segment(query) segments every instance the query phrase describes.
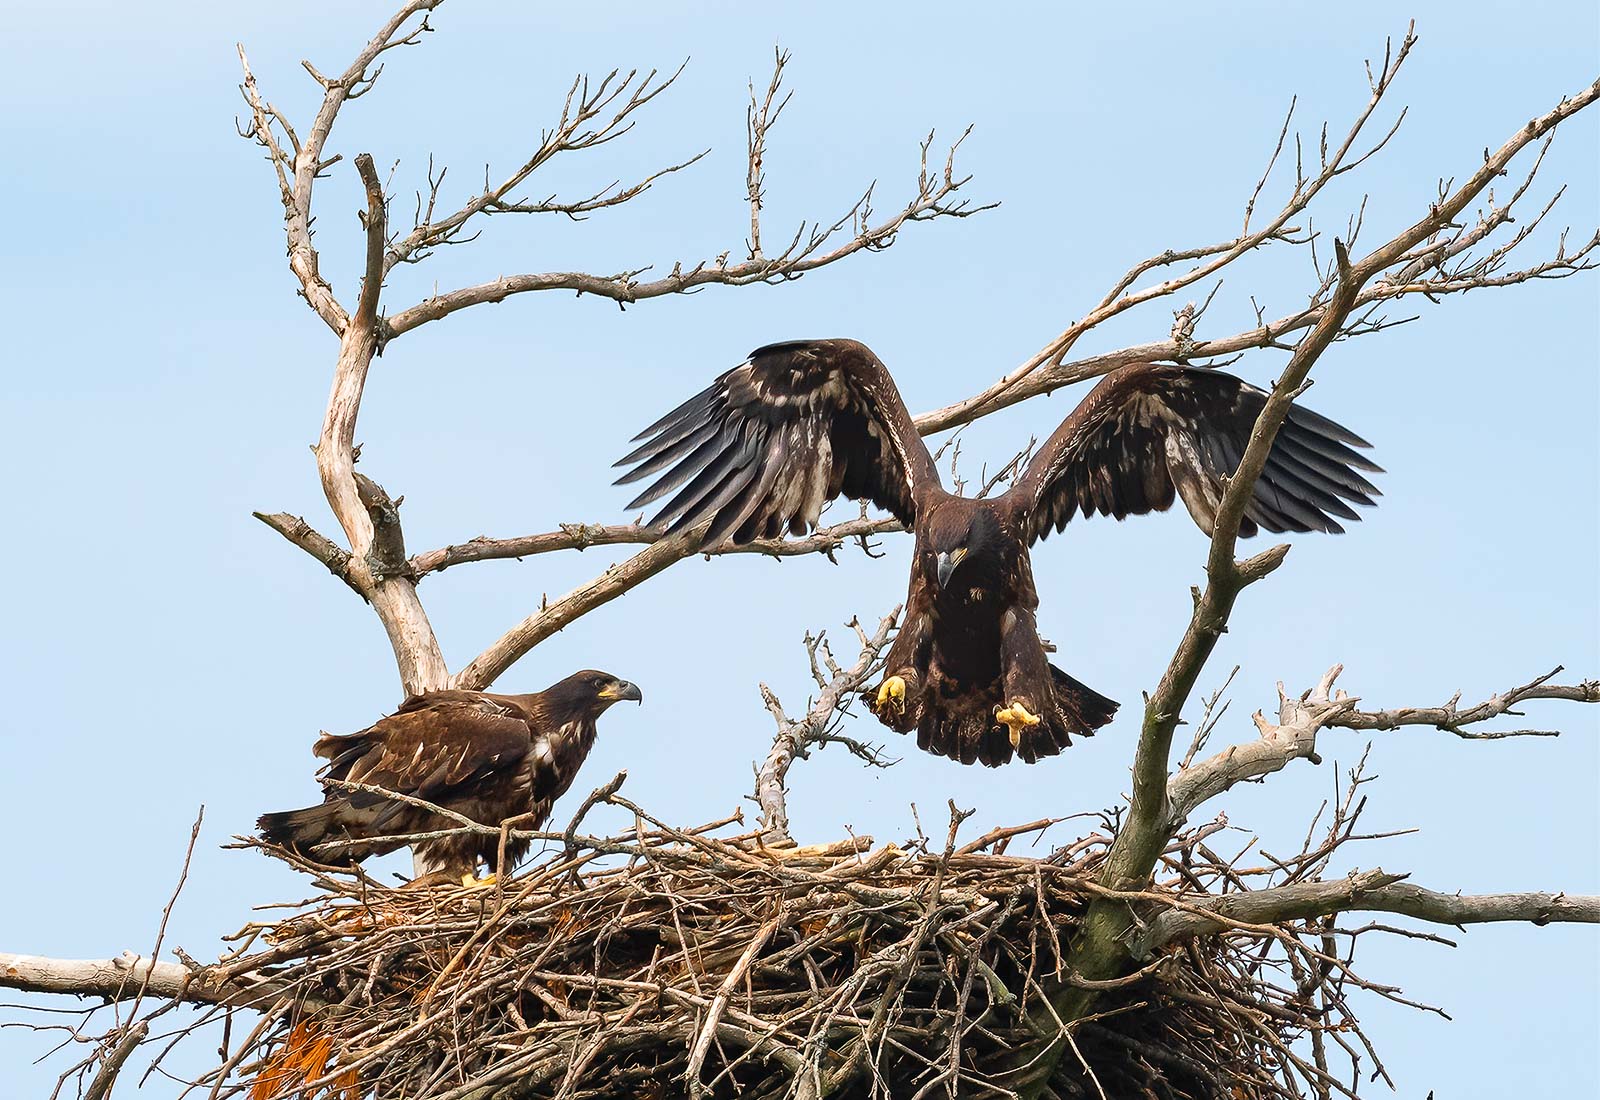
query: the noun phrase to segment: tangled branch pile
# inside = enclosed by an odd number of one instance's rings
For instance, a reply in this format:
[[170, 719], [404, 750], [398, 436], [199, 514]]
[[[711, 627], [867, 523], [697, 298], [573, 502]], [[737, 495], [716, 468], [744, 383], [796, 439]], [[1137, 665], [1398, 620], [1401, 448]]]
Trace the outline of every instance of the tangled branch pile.
[[[1044, 1096], [1264, 1100], [1347, 1091], [1327, 1073], [1324, 1041], [1340, 1042], [1360, 1067], [1360, 1032], [1348, 1009], [1344, 986], [1355, 979], [1324, 922], [1241, 927], [1170, 950], [1127, 978], [1105, 984], [1096, 1014], [1068, 1031], [1051, 1019], [1049, 992], [1075, 980], [1062, 956], [1091, 896], [1113, 824], [1039, 859], [1006, 853], [1008, 842], [1054, 824], [1040, 821], [959, 844], [956, 808], [943, 849], [922, 839], [874, 849], [869, 838], [781, 853], [762, 847], [757, 834], [725, 835], [737, 818], [684, 832], [653, 819], [613, 792], [606, 798], [636, 814], [632, 833], [604, 838], [550, 832], [545, 853], [518, 875], [476, 890], [394, 890], [315, 871], [326, 892], [283, 920], [248, 926], [229, 971], [248, 975], [265, 1015], [203, 1083], [225, 1097], [250, 1089], [253, 1100], [358, 1096], [425, 1098], [683, 1096], [812, 1097], [986, 1095], [1026, 1077], [1028, 1053], [1058, 1039], [1071, 1044]], [[1238, 869], [1209, 850], [1215, 823], [1185, 835], [1165, 856], [1172, 881], [1126, 899], [1148, 915], [1297, 871], [1290, 867]]]

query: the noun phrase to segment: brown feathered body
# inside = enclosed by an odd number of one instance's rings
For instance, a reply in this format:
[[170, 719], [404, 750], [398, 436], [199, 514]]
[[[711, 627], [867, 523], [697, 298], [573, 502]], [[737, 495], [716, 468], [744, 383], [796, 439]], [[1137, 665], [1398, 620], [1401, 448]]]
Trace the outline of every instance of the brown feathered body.
[[[537, 829], [547, 821], [555, 801], [569, 789], [595, 741], [599, 714], [619, 699], [641, 699], [637, 687], [608, 674], [585, 669], [538, 693], [516, 695], [454, 690], [432, 691], [409, 699], [397, 711], [364, 730], [348, 735], [323, 734], [313, 752], [329, 762], [318, 772], [324, 788], [324, 802], [303, 809], [263, 815], [257, 823], [265, 839], [286, 846], [322, 863], [347, 864], [413, 844], [405, 836], [459, 828], [459, 821], [389, 796], [390, 791], [447, 809], [481, 825], [496, 826], [513, 817], [532, 815], [525, 827]], [[460, 834], [417, 841], [414, 846], [419, 867], [453, 878], [472, 873], [480, 860], [493, 869], [498, 857], [498, 836]], [[527, 852], [530, 841], [510, 840], [505, 854], [513, 865]]]
[[[995, 720], [996, 711], [1018, 701], [1042, 720], [1014, 749], [1029, 764], [1069, 746], [1071, 734], [1088, 735], [1112, 719], [1118, 705], [1050, 664], [1035, 621], [1038, 604], [1028, 546], [1005, 499], [969, 499], [942, 493], [927, 500], [918, 520], [910, 582], [900, 629], [885, 659], [885, 673], [899, 676], [906, 686], [902, 706], [878, 705], [874, 693], [867, 693], [868, 704], [885, 724], [902, 733], [916, 732], [919, 748], [967, 763], [995, 766], [1011, 760], [1013, 749], [1008, 730]], [[940, 583], [941, 563], [948, 563], [953, 547], [967, 551]]]
[[[968, 763], [1003, 764], [1016, 755], [1029, 762], [1058, 753], [1074, 734], [1088, 734], [1111, 720], [1118, 705], [1052, 666], [1038, 632], [1030, 547], [1080, 514], [1124, 517], [1166, 510], [1180, 498], [1198, 526], [1209, 534], [1228, 478], [1234, 474], [1268, 394], [1229, 374], [1187, 366], [1135, 362], [1107, 374], [1062, 423], [1007, 492], [993, 499], [967, 499], [948, 493], [888, 370], [864, 344], [840, 338], [767, 345], [640, 434], [641, 445], [617, 464], [634, 467], [618, 483], [659, 475], [630, 509], [674, 493], [653, 519], [673, 532], [699, 528], [703, 545], [800, 533], [817, 526], [823, 507], [837, 496], [866, 499], [889, 511], [916, 535], [916, 547], [904, 616], [884, 669], [903, 693], [866, 695], [877, 718], [902, 733], [916, 732], [920, 747]], [[1338, 519], [1358, 519], [1350, 504], [1370, 504], [1379, 491], [1358, 472], [1379, 470], [1354, 449], [1368, 444], [1342, 426], [1301, 406], [1291, 406], [1247, 507], [1239, 532], [1343, 531]]]

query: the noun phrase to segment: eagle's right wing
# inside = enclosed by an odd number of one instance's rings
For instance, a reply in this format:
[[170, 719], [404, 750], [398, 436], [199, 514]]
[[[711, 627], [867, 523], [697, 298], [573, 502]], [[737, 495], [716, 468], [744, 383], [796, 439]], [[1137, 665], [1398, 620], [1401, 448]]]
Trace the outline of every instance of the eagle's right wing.
[[816, 527], [823, 505], [837, 496], [870, 500], [910, 526], [914, 523], [918, 491], [926, 484], [938, 485], [934, 465], [886, 368], [867, 347], [850, 339], [776, 343], [762, 348], [635, 438], [648, 440], [616, 464], [635, 467], [617, 481], [623, 485], [660, 473], [654, 483], [627, 506], [639, 509], [678, 489], [650, 522], [675, 532], [711, 521], [701, 545], [710, 546], [731, 535], [736, 544]]

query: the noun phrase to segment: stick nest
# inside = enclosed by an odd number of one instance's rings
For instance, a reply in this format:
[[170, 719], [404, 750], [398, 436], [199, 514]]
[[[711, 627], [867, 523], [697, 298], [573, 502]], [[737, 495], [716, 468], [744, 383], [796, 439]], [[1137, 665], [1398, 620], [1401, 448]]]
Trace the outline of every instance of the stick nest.
[[[1110, 842], [1110, 827], [1039, 858], [1005, 853], [1012, 839], [1052, 823], [998, 830], [959, 846], [954, 812], [947, 844], [873, 847], [869, 837], [785, 852], [765, 848], [756, 834], [728, 835], [732, 820], [690, 831], [667, 828], [631, 806], [636, 828], [612, 838], [543, 833], [547, 848], [517, 875], [478, 889], [393, 889], [303, 864], [327, 892], [278, 921], [248, 925], [226, 968], [251, 984], [250, 1007], [265, 1011], [205, 1082], [217, 1097], [249, 1091], [252, 1100], [363, 1096], [458, 1100], [498, 1097], [909, 1097], [1007, 1095], [1026, 1085], [1029, 1055], [1054, 1042], [1069, 1044], [1042, 1094], [1062, 1097], [1260, 1100], [1354, 1092], [1326, 1073], [1325, 1043], [1343, 1046], [1359, 1069], [1362, 1040], [1341, 988], [1349, 975], [1324, 926], [1240, 929], [1175, 947], [1099, 994], [1094, 1015], [1064, 1031], [1049, 1001], [1076, 981], [1062, 957], [1098, 887], [1094, 881]], [[1194, 900], [1208, 881], [1243, 889], [1238, 872], [1210, 857], [1201, 829], [1167, 852], [1172, 885], [1127, 897], [1140, 911], [1159, 912], [1162, 894]]]

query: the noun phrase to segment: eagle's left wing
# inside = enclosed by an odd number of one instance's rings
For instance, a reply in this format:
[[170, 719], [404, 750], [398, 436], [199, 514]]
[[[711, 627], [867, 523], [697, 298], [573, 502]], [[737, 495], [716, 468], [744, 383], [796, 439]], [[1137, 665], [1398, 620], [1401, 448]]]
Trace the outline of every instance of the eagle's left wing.
[[[1023, 513], [1023, 528], [1031, 542], [1063, 529], [1076, 514], [1124, 517], [1166, 510], [1180, 497], [1200, 529], [1210, 532], [1224, 489], [1224, 479], [1234, 475], [1268, 394], [1231, 375], [1204, 368], [1142, 363], [1122, 367], [1106, 376], [1049, 439], [1008, 496]], [[1345, 427], [1302, 406], [1293, 405], [1278, 434], [1240, 526], [1241, 537], [1253, 536], [1258, 530], [1343, 532], [1337, 518], [1359, 520], [1350, 503], [1372, 505], [1379, 492], [1359, 471], [1382, 472], [1356, 450], [1370, 445]]]

